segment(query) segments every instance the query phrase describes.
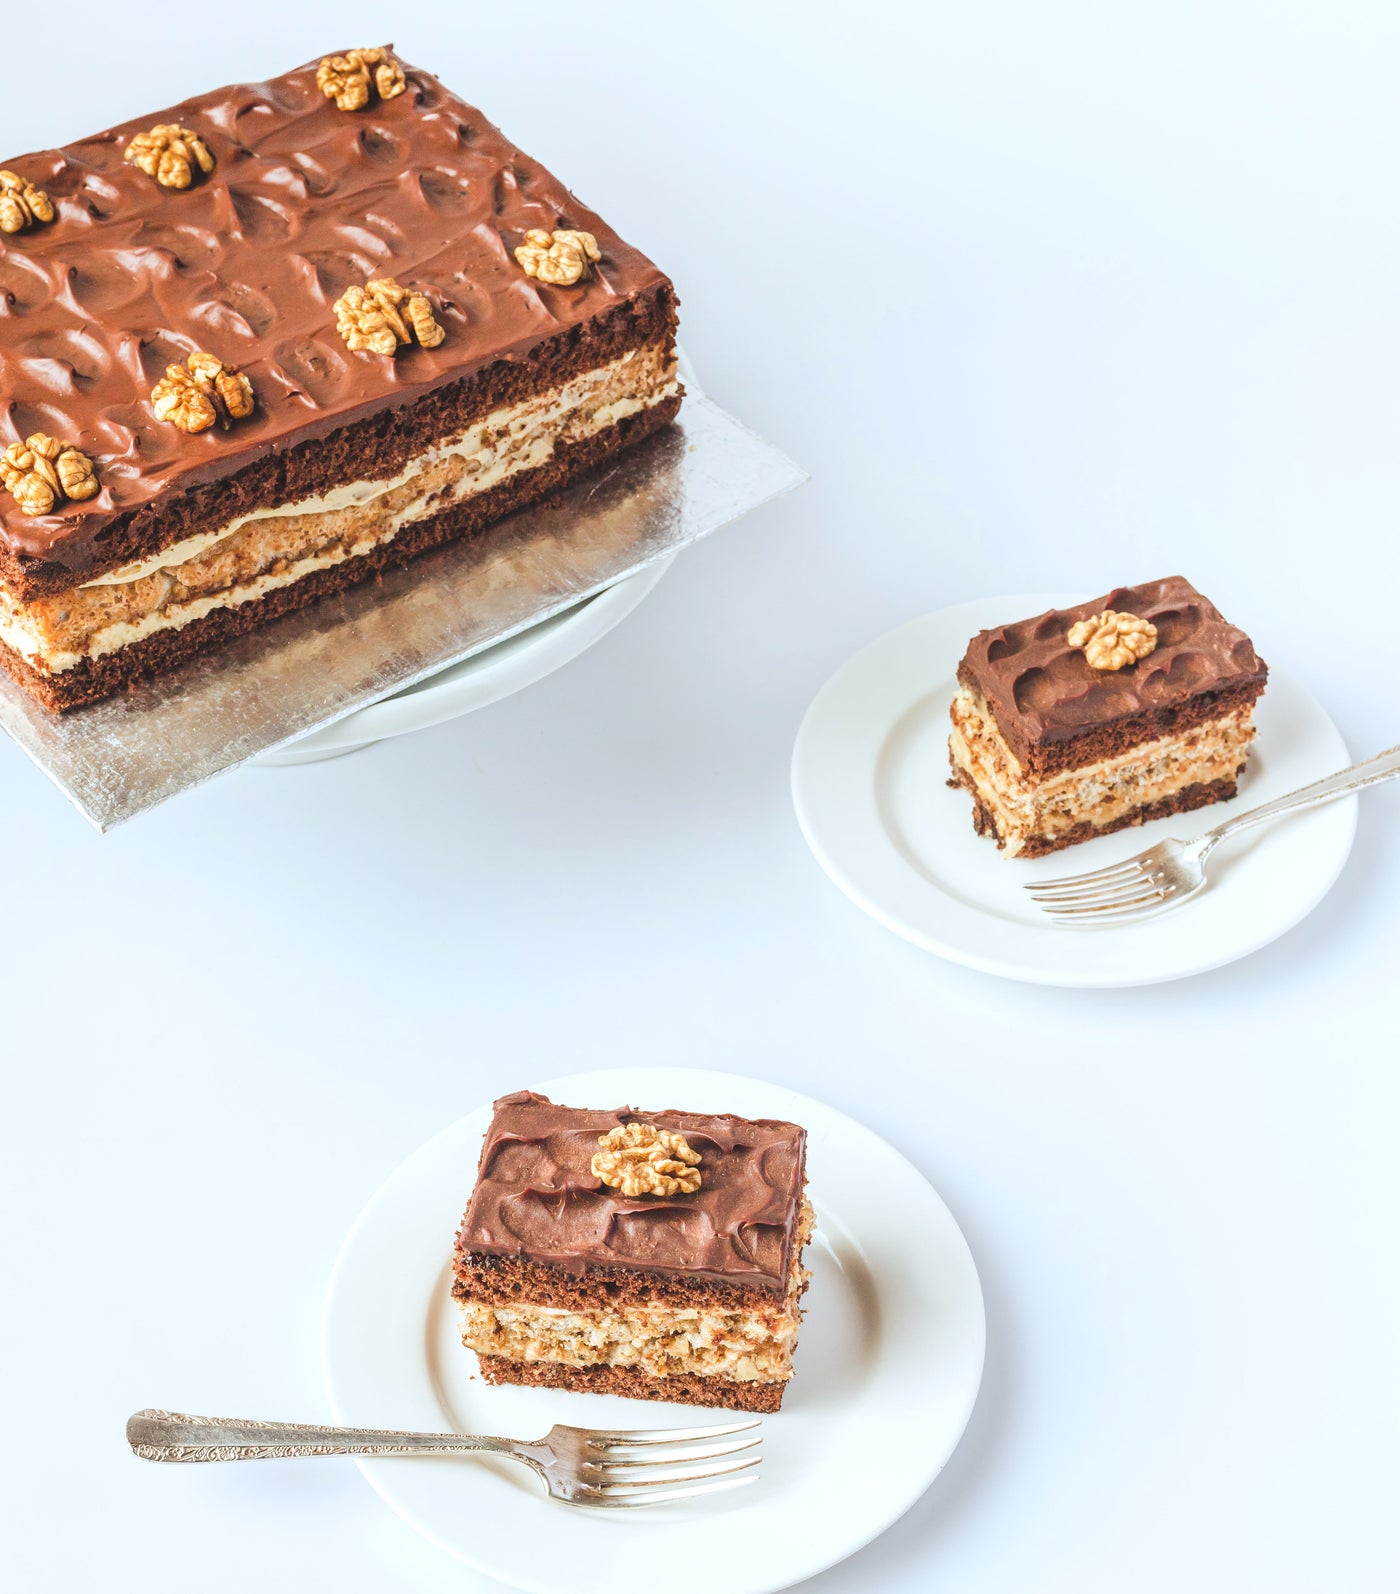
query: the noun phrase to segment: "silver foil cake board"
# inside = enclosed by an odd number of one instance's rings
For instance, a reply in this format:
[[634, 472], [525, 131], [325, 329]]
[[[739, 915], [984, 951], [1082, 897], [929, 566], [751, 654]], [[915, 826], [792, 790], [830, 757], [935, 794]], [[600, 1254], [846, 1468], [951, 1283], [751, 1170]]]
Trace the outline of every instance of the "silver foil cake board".
[[0, 673], [0, 724], [99, 831], [109, 829], [225, 771], [328, 725], [572, 606], [659, 559], [675, 553], [808, 479], [801, 467], [691, 387], [677, 421], [542, 505], [521, 510], [465, 545], [444, 548], [292, 615], [112, 699], [61, 716], [48, 713]]

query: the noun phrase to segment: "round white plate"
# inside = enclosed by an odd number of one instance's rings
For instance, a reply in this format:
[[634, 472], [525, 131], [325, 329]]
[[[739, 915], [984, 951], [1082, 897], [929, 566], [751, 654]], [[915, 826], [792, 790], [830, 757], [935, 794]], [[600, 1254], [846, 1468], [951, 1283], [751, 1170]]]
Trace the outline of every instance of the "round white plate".
[[[763, 1418], [765, 1459], [756, 1485], [704, 1499], [624, 1513], [593, 1512], [548, 1501], [528, 1469], [495, 1458], [357, 1461], [376, 1491], [417, 1531], [484, 1573], [533, 1594], [617, 1594], [620, 1567], [649, 1567], [682, 1582], [700, 1541], [722, 1545], [724, 1594], [766, 1594], [812, 1576], [856, 1551], [895, 1521], [932, 1482], [955, 1447], [971, 1412], [981, 1377], [986, 1329], [975, 1263], [949, 1211], [919, 1172], [872, 1132], [819, 1102], [760, 1081], [705, 1071], [641, 1068], [577, 1075], [535, 1087], [570, 1106], [632, 1105], [784, 1118], [807, 1127], [809, 1182], [819, 1230], [806, 1256], [813, 1273], [792, 1385], [780, 1413]], [[421, 1147], [382, 1186], [347, 1236], [330, 1281], [323, 1317], [322, 1360], [334, 1419], [352, 1425], [541, 1436], [552, 1424], [640, 1428], [728, 1421], [724, 1412], [532, 1388], [490, 1387], [477, 1377], [475, 1356], [460, 1345], [449, 1291], [451, 1242], [470, 1193], [491, 1107], [484, 1105]]]
[[254, 765], [284, 767], [333, 758], [376, 742], [440, 724], [484, 707], [537, 682], [585, 652], [631, 613], [660, 581], [677, 556], [659, 560], [588, 599], [458, 663], [389, 698], [369, 706], [291, 744], [253, 760]]
[[1077, 987], [1137, 986], [1191, 975], [1243, 957], [1283, 934], [1314, 908], [1336, 880], [1353, 844], [1355, 797], [1251, 832], [1223, 846], [1211, 861], [1211, 885], [1190, 902], [1139, 924], [1084, 930], [1057, 926], [1036, 907], [1021, 883], [1115, 864], [1170, 835], [1185, 837], [1348, 765], [1349, 756], [1334, 723], [1306, 690], [1274, 667], [1255, 715], [1259, 733], [1235, 800], [1112, 834], [1036, 860], [1009, 859], [973, 831], [970, 798], [947, 784], [948, 709], [956, 690], [955, 670], [974, 632], [1079, 601], [1059, 594], [984, 599], [927, 615], [884, 636], [850, 660], [820, 691], [799, 729], [792, 765], [793, 796], [800, 827], [817, 860], [841, 889], [876, 920], [918, 945], [959, 964], [1022, 981]]

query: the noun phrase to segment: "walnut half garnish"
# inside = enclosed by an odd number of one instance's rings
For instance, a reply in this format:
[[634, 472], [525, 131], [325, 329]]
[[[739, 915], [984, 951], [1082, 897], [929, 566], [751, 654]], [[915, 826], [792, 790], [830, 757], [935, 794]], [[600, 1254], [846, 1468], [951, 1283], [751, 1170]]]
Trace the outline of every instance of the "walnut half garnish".
[[9, 170], [0, 170], [0, 231], [11, 234], [20, 232], [34, 222], [49, 223], [55, 219], [54, 208], [47, 194], [30, 182]]
[[196, 168], [206, 175], [214, 170], [215, 159], [203, 140], [193, 131], [178, 124], [158, 124], [145, 133], [137, 134], [124, 151], [124, 161], [135, 165], [163, 187], [182, 190], [191, 186]]
[[699, 1167], [701, 1156], [690, 1148], [683, 1136], [648, 1123], [630, 1122], [613, 1129], [599, 1139], [600, 1151], [593, 1156], [591, 1166], [592, 1175], [629, 1198], [651, 1194], [667, 1197], [681, 1193], [692, 1194], [700, 1188], [702, 1177]]
[[1153, 624], [1130, 613], [1108, 610], [1077, 623], [1068, 632], [1067, 641], [1070, 648], [1083, 649], [1088, 664], [1094, 669], [1116, 671], [1149, 655], [1156, 648], [1157, 630]]
[[575, 230], [556, 230], [551, 233], [540, 229], [526, 231], [524, 242], [514, 250], [515, 258], [526, 274], [548, 284], [568, 286], [576, 283], [589, 271], [591, 263], [602, 259], [595, 237], [587, 232]]
[[185, 432], [193, 434], [205, 431], [217, 422], [225, 431], [234, 420], [250, 416], [254, 407], [254, 393], [248, 377], [237, 368], [201, 351], [188, 355], [185, 365], [171, 364], [152, 390], [151, 401], [157, 419], [170, 422]]
[[406, 85], [403, 69], [384, 47], [369, 47], [323, 58], [317, 67], [316, 82], [322, 93], [344, 111], [357, 111], [369, 104], [371, 80], [381, 100], [389, 100], [404, 92]]
[[434, 348], [444, 340], [446, 332], [434, 319], [431, 303], [423, 293], [407, 290], [392, 278], [370, 280], [364, 287], [352, 286], [334, 303], [338, 331], [352, 352], [367, 350], [381, 354], [393, 355], [399, 346], [416, 340], [424, 348]]
[[24, 441], [10, 444], [0, 456], [0, 477], [25, 515], [33, 516], [47, 514], [66, 498], [79, 502], [94, 497], [100, 489], [90, 458], [68, 442], [35, 432]]

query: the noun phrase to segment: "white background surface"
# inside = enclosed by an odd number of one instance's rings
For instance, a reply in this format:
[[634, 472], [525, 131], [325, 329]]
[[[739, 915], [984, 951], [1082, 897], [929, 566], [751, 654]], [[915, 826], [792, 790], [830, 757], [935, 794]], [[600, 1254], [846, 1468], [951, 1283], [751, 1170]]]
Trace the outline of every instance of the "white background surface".
[[[1400, 102], [1393, 85], [1400, 21], [1380, 5], [785, 7], [538, 4], [404, 8], [391, 28], [405, 57], [436, 69], [673, 271], [684, 299], [684, 339], [712, 394], [815, 471], [812, 485], [686, 556], [642, 609], [582, 660], [519, 697], [395, 745], [317, 767], [237, 775], [101, 839], [11, 746], [0, 747], [6, 861], [0, 1275], [5, 1280], [0, 1575], [20, 1589], [460, 1591], [469, 1575], [394, 1519], [348, 1464], [152, 1469], [124, 1453], [122, 1422], [140, 1405], [294, 1419], [321, 1416], [317, 1316], [335, 1248], [378, 1180], [427, 1136], [503, 1087], [576, 1069], [667, 1062], [756, 1073], [819, 1095], [876, 1127], [930, 1176], [970, 1238], [988, 1297], [989, 1347], [983, 1398], [945, 1476], [895, 1529], [817, 1591], [1392, 1590], [1397, 1576], [1396, 987], [1400, 789], [1366, 796], [1352, 865], [1316, 915], [1258, 956], [1183, 986], [1097, 994], [1016, 987], [933, 961], [864, 918], [822, 875], [800, 841], [786, 795], [790, 741], [811, 694], [852, 650], [916, 613], [990, 592], [1107, 586], [1182, 570], [1322, 698], [1359, 755], [1400, 741], [1394, 682], [1400, 439]], [[260, 76], [390, 30], [381, 7], [338, 2], [171, 15], [70, 3], [59, 26], [45, 13], [0, 106], [0, 149], [62, 141], [217, 82]]]

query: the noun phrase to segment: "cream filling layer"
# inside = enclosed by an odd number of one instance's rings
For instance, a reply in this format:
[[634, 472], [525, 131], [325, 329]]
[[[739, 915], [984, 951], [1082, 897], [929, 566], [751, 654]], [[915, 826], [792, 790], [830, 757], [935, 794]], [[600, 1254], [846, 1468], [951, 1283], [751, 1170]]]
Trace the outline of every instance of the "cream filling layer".
[[740, 1382], [780, 1382], [790, 1378], [800, 1315], [795, 1304], [788, 1310], [763, 1314], [677, 1309], [616, 1309], [605, 1311], [573, 1312], [534, 1306], [509, 1307], [466, 1302], [460, 1309], [462, 1343], [478, 1353], [527, 1363], [545, 1361], [576, 1367], [607, 1366], [638, 1368], [654, 1376], [706, 1376]]
[[974, 694], [963, 688], [952, 705], [953, 728], [949, 742], [951, 763], [970, 777], [980, 800], [991, 815], [1005, 852], [1014, 857], [1034, 837], [1054, 838], [1085, 822], [1104, 826], [1139, 808], [1175, 795], [1189, 786], [1236, 778], [1253, 738], [1252, 704], [1245, 705], [1175, 736], [1159, 739], [1105, 759], [1040, 780], [1028, 781], [986, 706]]
[[[60, 673], [130, 645], [160, 631], [178, 629], [220, 608], [236, 607], [391, 541], [405, 525], [490, 489], [514, 475], [546, 463], [558, 445], [592, 436], [677, 393], [674, 359], [659, 345], [634, 351], [543, 394], [494, 411], [459, 434], [431, 446], [392, 478], [343, 484], [317, 496], [235, 517], [216, 531], [199, 533], [148, 558], [82, 585], [72, 593], [24, 607], [0, 584], [0, 642], [49, 673]], [[300, 557], [278, 557], [273, 568], [215, 590], [160, 603], [148, 612], [98, 626], [77, 647], [57, 644], [46, 618], [61, 611], [63, 596], [74, 606], [103, 600], [105, 589], [131, 589], [158, 576], [163, 594], [178, 586], [182, 577], [217, 558], [220, 549], [257, 524], [294, 518], [307, 521], [309, 549]], [[317, 523], [335, 535], [329, 546], [316, 540]]]

